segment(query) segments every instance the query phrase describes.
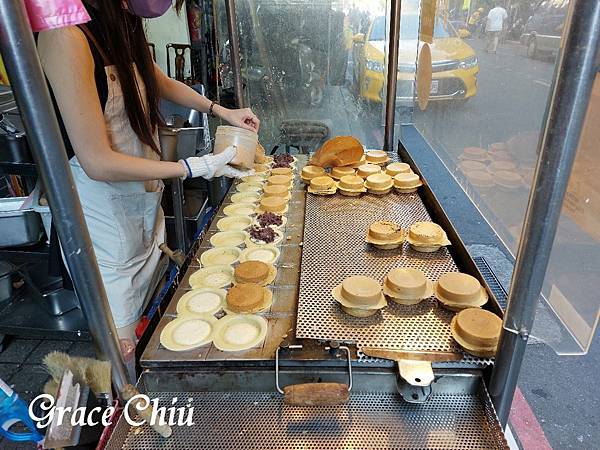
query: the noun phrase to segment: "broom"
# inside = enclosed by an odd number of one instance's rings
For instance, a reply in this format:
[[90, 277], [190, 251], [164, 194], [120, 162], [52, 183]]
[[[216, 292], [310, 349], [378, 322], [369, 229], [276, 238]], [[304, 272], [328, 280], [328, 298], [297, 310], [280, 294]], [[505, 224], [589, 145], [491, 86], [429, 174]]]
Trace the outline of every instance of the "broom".
[[43, 361], [46, 369], [52, 379], [45, 385], [45, 391], [49, 393], [56, 392], [61, 379], [64, 373], [68, 368], [73, 374], [73, 381], [82, 385], [87, 385], [97, 398], [104, 398], [108, 405], [112, 404], [111, 366], [110, 362], [97, 360], [92, 358], [80, 357], [71, 357], [64, 353], [55, 351], [46, 355]]

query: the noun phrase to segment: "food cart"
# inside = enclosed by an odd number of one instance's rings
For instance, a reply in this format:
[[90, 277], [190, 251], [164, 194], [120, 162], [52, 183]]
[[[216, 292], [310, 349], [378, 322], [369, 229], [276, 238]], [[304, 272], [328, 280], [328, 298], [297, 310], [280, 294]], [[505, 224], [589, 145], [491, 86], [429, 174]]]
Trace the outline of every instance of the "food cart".
[[[222, 351], [213, 344], [181, 352], [170, 351], [161, 344], [161, 332], [176, 318], [178, 301], [191, 289], [190, 278], [200, 267], [200, 259], [209, 248], [239, 183], [233, 185], [206, 230], [188, 255], [188, 266], [139, 362], [143, 370], [136, 388], [163, 405], [194, 408], [194, 425], [173, 427], [173, 435], [165, 439], [148, 426], [132, 427], [122, 417], [114, 427], [105, 448], [485, 448], [508, 448], [503, 433], [541, 287], [593, 80], [598, 49], [597, 23], [600, 10], [590, 2], [575, 2], [556, 77], [510, 293], [506, 299], [497, 281], [472, 259], [416, 161], [409, 141], [395, 140], [394, 131], [398, 46], [392, 44], [388, 62], [384, 149], [423, 178], [424, 186], [415, 194], [394, 193], [380, 197], [315, 196], [308, 193], [297, 174], [309, 159], [303, 155], [296, 156], [296, 171], [273, 284], [273, 305], [262, 316], [261, 344], [244, 351]], [[0, 43], [3, 54], [20, 58], [7, 58], [8, 68], [57, 221], [58, 234], [69, 237], [65, 251], [90, 330], [104, 356], [113, 363], [114, 386], [120, 394], [129, 383], [95, 262], [87, 253], [75, 250], [91, 247], [78, 200], [69, 179], [63, 148], [33, 45], [21, 1], [0, 1], [0, 23], [4, 30]], [[459, 349], [449, 333], [452, 314], [430, 299], [414, 306], [392, 307], [371, 318], [354, 319], [341, 313], [330, 296], [332, 288], [348, 275], [366, 274], [382, 280], [391, 266], [419, 267], [434, 281], [444, 272], [459, 271], [475, 276], [484, 287], [490, 300], [484, 307], [505, 319], [496, 359], [470, 356]], [[392, 253], [365, 246], [364, 233], [370, 223], [381, 218], [398, 221], [404, 227], [421, 220], [431, 220], [443, 226], [452, 245], [429, 254], [418, 254], [406, 246]], [[227, 3], [233, 68], [238, 104], [243, 104], [233, 6], [232, 0]], [[401, 0], [391, 0], [390, 43], [398, 44]], [[320, 401], [347, 396], [347, 401]]]

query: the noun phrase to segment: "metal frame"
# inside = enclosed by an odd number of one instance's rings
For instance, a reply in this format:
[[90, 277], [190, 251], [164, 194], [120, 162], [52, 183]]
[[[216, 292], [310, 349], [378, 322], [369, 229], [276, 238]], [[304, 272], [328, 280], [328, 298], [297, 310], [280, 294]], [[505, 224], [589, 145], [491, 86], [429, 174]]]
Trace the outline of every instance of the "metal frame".
[[490, 383], [490, 391], [502, 425], [506, 424], [530, 332], [534, 321], [538, 300], [541, 292], [563, 202], [586, 114], [594, 80], [596, 76], [600, 45], [600, 1], [571, 0], [563, 48], [560, 55], [544, 123], [543, 135], [539, 145], [540, 151], [517, 255], [497, 358]]
[[119, 393], [130, 382], [120, 349], [115, 327], [79, 199], [67, 160], [67, 155], [38, 55], [23, 0], [0, 0], [0, 47], [31, 146], [42, 180], [46, 188], [51, 210], [69, 269], [85, 316], [95, 343], [102, 357], [111, 360], [113, 381]]
[[[505, 327], [518, 329], [518, 334], [505, 330], [501, 337], [499, 351], [490, 386], [492, 396], [502, 423], [506, 422], [547, 265], [565, 192], [584, 120], [597, 67], [600, 38], [600, 3], [591, 1], [571, 0], [567, 31], [548, 107], [543, 137], [540, 142], [541, 149], [520, 244], [506, 314]], [[115, 385], [119, 392], [128, 382], [115, 328], [78, 197], [68, 167], [66, 154], [25, 11], [23, 0], [0, 0], [0, 46], [15, 92], [36, 161], [47, 189], [52, 211], [78, 295], [95, 341], [103, 355], [111, 360]], [[401, 0], [391, 0], [391, 10], [385, 127], [385, 150], [393, 148], [400, 12]], [[235, 5], [233, 0], [226, 0], [236, 98], [239, 106], [244, 106]]]
[[391, 151], [395, 148], [394, 139], [395, 115], [397, 84], [398, 62], [400, 30], [401, 10], [401, 0], [391, 0], [390, 22], [388, 46], [387, 85], [386, 90], [384, 146], [383, 150], [387, 152]]
[[234, 80], [234, 89], [237, 105], [240, 108], [245, 107], [245, 101], [243, 93], [243, 86], [241, 74], [239, 43], [239, 35], [237, 25], [237, 19], [234, 0], [225, 0], [227, 21], [230, 45], [230, 62]]
[[[339, 346], [335, 348], [325, 347], [325, 350], [332, 351], [336, 351], [343, 350], [345, 353], [347, 358], [348, 378], [348, 391], [351, 392], [353, 383], [352, 372], [352, 354], [350, 349], [346, 346]], [[284, 394], [284, 390], [280, 387], [280, 379], [279, 375], [280, 369], [280, 351], [283, 347], [279, 346], [275, 352], [275, 385], [276, 389], [280, 394]], [[303, 349], [303, 344], [294, 344], [286, 347], [287, 350]]]

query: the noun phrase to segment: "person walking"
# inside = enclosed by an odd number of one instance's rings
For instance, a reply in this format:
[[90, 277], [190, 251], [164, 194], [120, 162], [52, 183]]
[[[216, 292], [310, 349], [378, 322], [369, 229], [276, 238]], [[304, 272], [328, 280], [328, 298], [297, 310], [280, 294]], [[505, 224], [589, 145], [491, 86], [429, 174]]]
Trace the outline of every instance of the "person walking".
[[503, 31], [508, 15], [506, 11], [502, 6], [502, 2], [497, 0], [496, 6], [489, 11], [486, 23], [486, 30], [487, 40], [486, 51], [489, 53], [496, 53], [499, 41]]

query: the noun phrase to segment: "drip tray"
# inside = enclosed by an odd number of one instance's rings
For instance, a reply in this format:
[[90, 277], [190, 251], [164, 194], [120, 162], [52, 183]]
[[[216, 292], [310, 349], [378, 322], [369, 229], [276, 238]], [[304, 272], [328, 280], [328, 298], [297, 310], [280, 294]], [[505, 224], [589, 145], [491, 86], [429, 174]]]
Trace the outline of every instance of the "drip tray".
[[[395, 376], [391, 373], [354, 373], [354, 385], [348, 405], [321, 407], [297, 407], [285, 405], [282, 398], [273, 388], [274, 377], [272, 373], [242, 372], [216, 372], [188, 374], [161, 372], [144, 374], [138, 386], [151, 397], [160, 399], [160, 405], [171, 406], [174, 396], [178, 399], [174, 406], [179, 407], [189, 404], [194, 407], [193, 426], [174, 427], [171, 439], [162, 438], [146, 425], [136, 429], [131, 427], [121, 418], [108, 444], [107, 449], [279, 449], [379, 449], [400, 448], [423, 449], [504, 449], [508, 447], [483, 382], [479, 376], [467, 376], [463, 370], [462, 374], [439, 375], [433, 386], [433, 394], [426, 403], [412, 404], [404, 402], [395, 391]], [[298, 373], [282, 372], [282, 384], [316, 381]], [[324, 374], [323, 379], [343, 381], [339, 373]], [[153, 390], [160, 386], [162, 391]], [[236, 387], [245, 389], [237, 392]]]

